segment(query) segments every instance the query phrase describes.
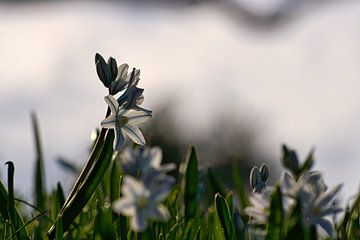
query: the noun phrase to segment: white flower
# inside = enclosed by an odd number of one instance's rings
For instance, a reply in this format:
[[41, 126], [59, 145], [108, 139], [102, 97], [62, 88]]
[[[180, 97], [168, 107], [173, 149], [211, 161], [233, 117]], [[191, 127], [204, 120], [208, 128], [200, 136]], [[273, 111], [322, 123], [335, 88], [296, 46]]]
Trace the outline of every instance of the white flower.
[[112, 208], [118, 214], [122, 214], [131, 217], [131, 225], [134, 230], [138, 232], [140, 231], [144, 231], [148, 225], [148, 220], [151, 219], [163, 221], [167, 221], [169, 219], [170, 215], [166, 207], [159, 202], [165, 199], [169, 192], [171, 188], [158, 188], [152, 189], [148, 188], [141, 182], [134, 178], [130, 176], [125, 176], [121, 189], [122, 197], [114, 202]]
[[251, 206], [245, 208], [244, 210], [247, 215], [251, 217], [250, 219], [251, 223], [258, 224], [266, 224], [270, 213], [270, 203], [271, 195], [273, 188], [271, 187], [265, 187], [267, 188], [263, 189], [261, 193], [255, 192], [253, 194], [250, 198]]
[[120, 150], [124, 144], [125, 138], [125, 134], [134, 142], [141, 145], [145, 145], [145, 140], [141, 131], [136, 125], [145, 121], [151, 118], [151, 113], [147, 111], [137, 111], [130, 109], [125, 109], [119, 106], [118, 102], [116, 100], [112, 95], [105, 96], [105, 100], [111, 110], [111, 114], [100, 123], [103, 128], [110, 128], [114, 129], [115, 134], [115, 138], [113, 146], [115, 150]]
[[296, 201], [300, 201], [302, 212], [304, 217], [305, 223], [312, 226], [317, 224], [324, 229], [329, 236], [333, 236], [334, 227], [328, 219], [324, 218], [328, 215], [333, 215], [339, 213], [342, 209], [333, 205], [333, 201], [336, 195], [342, 187], [342, 184], [337, 185], [332, 189], [328, 191], [326, 186], [320, 173], [315, 171], [313, 172], [308, 172], [301, 176], [297, 183], [291, 175], [285, 172], [282, 179], [282, 185], [284, 189], [284, 193], [289, 197]]
[[176, 165], [172, 163], [161, 165], [162, 157], [162, 152], [161, 148], [157, 147], [151, 147], [138, 148], [134, 149], [129, 147], [125, 149], [125, 150], [121, 156], [120, 163], [122, 168], [125, 173], [136, 177], [140, 172], [140, 176], [152, 170], [155, 170], [161, 173], [166, 173], [175, 169]]

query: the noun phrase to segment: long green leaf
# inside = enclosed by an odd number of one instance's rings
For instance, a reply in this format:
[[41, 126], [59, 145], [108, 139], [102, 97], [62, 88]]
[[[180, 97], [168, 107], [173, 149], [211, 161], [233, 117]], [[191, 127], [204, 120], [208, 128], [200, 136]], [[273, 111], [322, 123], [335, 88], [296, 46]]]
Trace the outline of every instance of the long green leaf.
[[12, 231], [17, 234], [16, 235], [17, 239], [21, 240], [25, 240], [30, 239], [29, 235], [27, 231], [23, 226], [25, 225], [23, 220], [15, 207], [14, 198], [14, 176], [15, 168], [13, 162], [10, 161], [6, 163], [8, 166], [8, 189], [7, 200], [1, 203], [2, 204], [6, 203], [7, 207], [8, 216], [11, 224]]
[[115, 159], [112, 163], [110, 175], [110, 198], [111, 202], [113, 202], [120, 197], [120, 184], [121, 172], [120, 167], [117, 161]]
[[215, 193], [219, 193], [223, 196], [226, 196], [226, 192], [225, 188], [221, 182], [216, 176], [211, 168], [209, 166], [207, 173], [208, 171], [208, 178], [211, 186], [214, 192]]
[[284, 214], [282, 200], [282, 196], [279, 185], [278, 187], [277, 185], [276, 189], [272, 195], [271, 200], [270, 212], [269, 221], [267, 228], [267, 232], [266, 239], [269, 240], [279, 240], [283, 239], [283, 230]]
[[32, 124], [34, 137], [35, 146], [36, 154], [35, 169], [34, 178], [35, 176], [34, 183], [34, 187], [35, 205], [40, 209], [44, 209], [45, 207], [45, 193], [44, 188], [45, 184], [44, 177], [44, 173], [43, 169], [44, 169], [43, 155], [39, 129], [38, 121], [35, 112], [32, 112], [31, 115]]
[[57, 218], [56, 225], [56, 238], [54, 239], [59, 240], [63, 240], [63, 228], [62, 221], [63, 223], [62, 216], [60, 216]]
[[230, 211], [227, 203], [225, 199], [218, 193], [215, 196], [215, 204], [217, 215], [219, 219], [225, 234], [225, 238], [228, 240], [236, 240], [236, 236], [235, 231], [230, 213]]
[[[110, 164], [113, 151], [114, 132], [112, 130], [107, 132], [104, 145], [94, 167], [91, 170], [88, 176], [79, 189], [74, 195], [72, 199], [68, 203], [65, 208], [63, 208], [61, 212], [63, 219], [63, 227], [64, 231], [67, 231], [69, 227], [73, 222], [76, 217], [81, 211], [86, 204], [90, 199], [94, 192], [95, 192], [98, 185], [102, 179], [106, 171]], [[48, 233], [49, 238], [52, 239], [55, 237], [55, 224], [50, 229]]]
[[246, 188], [241, 176], [241, 170], [238, 163], [234, 163], [232, 167], [233, 171], [233, 177], [236, 190], [240, 200], [241, 206], [243, 209], [249, 206], [250, 204], [247, 194]]
[[187, 221], [195, 217], [197, 210], [198, 206], [197, 197], [199, 176], [198, 175], [198, 162], [195, 149], [191, 144], [188, 149], [185, 162], [186, 162], [185, 183], [184, 195], [185, 211], [185, 217], [186, 221]]

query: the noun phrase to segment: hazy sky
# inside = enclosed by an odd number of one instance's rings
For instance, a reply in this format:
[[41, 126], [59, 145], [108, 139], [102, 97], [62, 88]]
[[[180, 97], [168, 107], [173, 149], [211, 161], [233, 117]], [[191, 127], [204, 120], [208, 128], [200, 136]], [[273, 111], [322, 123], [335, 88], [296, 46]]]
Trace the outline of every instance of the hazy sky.
[[99, 52], [106, 56], [112, 55], [120, 62], [126, 62], [142, 71], [141, 86], [145, 88], [145, 106], [151, 109], [166, 101], [172, 96], [177, 96], [178, 122], [190, 124], [186, 130], [190, 133], [205, 131], [200, 126], [207, 126], [207, 119], [220, 114], [222, 110], [230, 110], [246, 119], [253, 118], [264, 126], [260, 144], [275, 158], [280, 158], [280, 143], [286, 143], [298, 150], [303, 158], [311, 147], [316, 146], [316, 168], [322, 170], [330, 186], [338, 182], [344, 182], [347, 195], [356, 191], [359, 183], [358, 172], [360, 165], [360, 94], [358, 94], [360, 74], [360, 2], [356, 1], [329, 4], [278, 29], [258, 31], [238, 22], [214, 5], [201, 5], [162, 9], [114, 3], [80, 2], [65, 1], [57, 3], [38, 3], [34, 5], [0, 5], [0, 131], [2, 135], [0, 147], [0, 164], [13, 159], [16, 164], [16, 187], [23, 193], [28, 193], [33, 169], [34, 155], [29, 113], [33, 108], [38, 113], [45, 150], [48, 183], [50, 187], [60, 179], [69, 185], [72, 179], [66, 179], [54, 162], [56, 156], [63, 155], [75, 160], [86, 160], [88, 138], [92, 129], [98, 126], [107, 108], [103, 98], [106, 92], [97, 78], [94, 65], [94, 53]]

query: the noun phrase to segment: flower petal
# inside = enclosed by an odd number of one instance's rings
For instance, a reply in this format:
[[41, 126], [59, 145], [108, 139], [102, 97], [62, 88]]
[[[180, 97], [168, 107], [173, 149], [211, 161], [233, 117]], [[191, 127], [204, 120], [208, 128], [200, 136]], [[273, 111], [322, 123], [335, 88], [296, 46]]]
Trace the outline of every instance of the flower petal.
[[334, 228], [330, 221], [325, 219], [319, 219], [317, 223], [321, 226], [321, 228], [325, 230], [325, 231], [328, 235], [328, 236], [332, 237], [333, 236], [333, 232]]
[[126, 133], [134, 143], [136, 143], [140, 145], [145, 145], [146, 143], [143, 135], [139, 128], [135, 126], [130, 124], [126, 124], [123, 128]]
[[116, 124], [116, 118], [115, 116], [111, 114], [111, 115], [104, 119], [101, 123], [101, 127], [106, 128], [115, 128]]
[[117, 80], [121, 79], [125, 80], [128, 74], [128, 68], [129, 68], [128, 64], [124, 63], [125, 64], [121, 64], [118, 68], [118, 73]]
[[162, 159], [162, 152], [161, 148], [157, 147], [154, 147], [150, 149], [149, 156], [150, 165], [156, 169], [160, 167]]
[[121, 198], [113, 202], [112, 207], [113, 211], [117, 213], [118, 214], [122, 214], [127, 216], [131, 216], [134, 215], [135, 211], [135, 205], [133, 200], [129, 198]]
[[127, 196], [132, 196], [135, 198], [138, 196], [145, 196], [150, 195], [150, 192], [145, 187], [142, 183], [135, 178], [130, 176], [125, 176], [124, 178], [124, 182], [121, 189], [122, 194], [126, 195]]
[[138, 124], [144, 122], [152, 117], [152, 116], [151, 112], [141, 111], [130, 110], [124, 114], [124, 116], [128, 117], [130, 125], [131, 124]]
[[118, 128], [113, 130], [115, 131], [115, 138], [114, 140], [113, 147], [116, 151], [122, 150], [121, 149], [124, 144], [125, 140], [125, 136], [122, 130], [123, 129]]
[[112, 114], [116, 115], [119, 107], [119, 105], [115, 98], [112, 95], [108, 95], [104, 97], [104, 98], [110, 109]]
[[318, 198], [317, 203], [320, 207], [325, 205], [329, 203], [335, 196], [338, 193], [342, 186], [342, 184], [339, 184], [331, 190], [323, 194]]
[[133, 216], [131, 220], [131, 224], [134, 230], [138, 232], [141, 232], [145, 230], [147, 226], [147, 222], [144, 215], [141, 210], [137, 209], [137, 210]]
[[170, 214], [168, 210], [164, 205], [160, 204], [160, 205], [156, 207], [156, 206], [151, 208], [148, 212], [149, 216], [150, 217], [154, 219], [162, 221], [166, 221], [169, 220], [170, 216]]

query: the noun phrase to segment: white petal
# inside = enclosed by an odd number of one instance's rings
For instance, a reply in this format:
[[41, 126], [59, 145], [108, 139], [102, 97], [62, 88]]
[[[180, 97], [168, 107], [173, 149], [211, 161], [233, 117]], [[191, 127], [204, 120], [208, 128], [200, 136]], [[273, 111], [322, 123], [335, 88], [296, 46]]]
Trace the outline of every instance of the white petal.
[[131, 220], [131, 224], [132, 226], [135, 231], [140, 232], [145, 230], [147, 226], [147, 223], [144, 215], [141, 210], [137, 209], [137, 210], [133, 216]]
[[156, 169], [160, 167], [162, 159], [162, 152], [161, 148], [158, 147], [154, 147], [150, 149], [150, 165]]
[[123, 132], [122, 129], [116, 128], [118, 129], [114, 129], [115, 133], [115, 137], [113, 145], [114, 149], [117, 151], [121, 150], [122, 146], [123, 146], [125, 141], [125, 137]]
[[334, 228], [330, 221], [325, 219], [319, 219], [317, 223], [323, 228], [328, 235], [328, 236], [332, 237], [333, 236], [333, 232]]
[[146, 143], [143, 135], [140, 130], [140, 129], [135, 126], [130, 124], [126, 124], [123, 128], [126, 133], [134, 143], [136, 143], [140, 145], [145, 145]]
[[128, 111], [124, 116], [128, 117], [130, 125], [131, 124], [138, 124], [144, 122], [152, 117], [152, 114], [150, 112], [142, 111], [138, 111], [130, 110], [132, 111]]
[[123, 194], [128, 196], [130, 195], [136, 198], [138, 196], [143, 196], [150, 195], [150, 193], [145, 187], [142, 183], [135, 178], [130, 176], [125, 176], [123, 186], [121, 190]]
[[122, 214], [127, 216], [131, 216], [134, 215], [135, 211], [135, 205], [133, 201], [131, 199], [127, 198], [122, 198], [113, 202], [112, 208], [114, 212], [115, 212], [118, 214]]
[[174, 163], [167, 163], [169, 164], [165, 164], [161, 166], [161, 171], [165, 172], [169, 172], [175, 169], [176, 169], [176, 164]]
[[111, 115], [104, 119], [101, 123], [101, 127], [106, 128], [114, 128], [116, 125], [116, 118], [115, 116], [111, 114]]
[[336, 194], [338, 193], [342, 186], [342, 184], [339, 184], [331, 190], [324, 194], [323, 194], [318, 198], [317, 203], [320, 207], [326, 205], [331, 201], [332, 201]]
[[115, 98], [111, 95], [106, 95], [108, 96], [104, 96], [106, 97], [104, 98], [109, 107], [111, 111], [111, 113], [115, 114], [116, 116], [119, 106], [119, 105]]
[[118, 74], [117, 79], [121, 79], [125, 80], [128, 74], [128, 68], [129, 68], [128, 64], [124, 63], [125, 64], [121, 64], [118, 68]]
[[170, 216], [170, 214], [168, 210], [164, 205], [160, 204], [160, 205], [156, 207], [156, 206], [150, 209], [148, 209], [149, 211], [147, 212], [151, 218], [162, 221], [166, 221], [169, 220]]

